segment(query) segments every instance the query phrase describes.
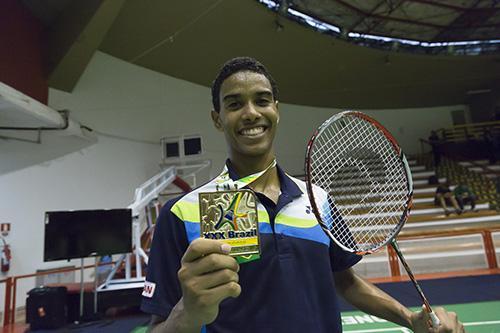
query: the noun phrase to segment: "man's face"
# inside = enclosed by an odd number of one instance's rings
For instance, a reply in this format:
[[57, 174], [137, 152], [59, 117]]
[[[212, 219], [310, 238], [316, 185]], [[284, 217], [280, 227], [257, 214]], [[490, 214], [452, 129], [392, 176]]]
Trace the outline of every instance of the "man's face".
[[262, 74], [249, 71], [241, 71], [230, 76], [222, 83], [219, 96], [221, 108], [219, 113], [212, 111], [212, 118], [217, 129], [224, 132], [225, 138], [229, 148], [230, 157], [235, 158], [274, 155], [272, 144], [275, 136], [279, 115], [277, 104], [273, 97], [272, 90], [269, 80]]

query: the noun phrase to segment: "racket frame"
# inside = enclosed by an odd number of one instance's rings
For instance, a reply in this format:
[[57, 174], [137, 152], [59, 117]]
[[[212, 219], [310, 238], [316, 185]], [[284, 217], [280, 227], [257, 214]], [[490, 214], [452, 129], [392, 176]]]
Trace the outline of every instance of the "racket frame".
[[[334, 242], [346, 251], [360, 255], [365, 255], [375, 253], [383, 247], [389, 245], [394, 249], [423, 302], [426, 310], [429, 313], [433, 327], [436, 328], [440, 325], [440, 320], [433, 311], [430, 304], [413, 274], [397, 243], [396, 238], [409, 217], [412, 206], [413, 190], [413, 183], [411, 173], [407, 159], [396, 140], [389, 131], [376, 120], [358, 111], [343, 111], [333, 116], [324, 122], [312, 135], [307, 145], [305, 163], [305, 170], [306, 186], [312, 210], [315, 215], [320, 226]], [[357, 251], [348, 248], [335, 239], [328, 227], [323, 221], [316, 204], [311, 177], [311, 155], [313, 151], [313, 146], [315, 141], [330, 124], [345, 116], [353, 116], [358, 117], [374, 125], [389, 141], [404, 166], [408, 189], [408, 195], [404, 211], [398, 224], [387, 239], [376, 248], [364, 251]]]
[[[376, 120], [359, 111], [343, 111], [333, 116], [324, 122], [312, 135], [307, 145], [305, 161], [305, 177], [306, 187], [311, 205], [312, 210], [316, 217], [321, 227], [339, 247], [349, 252], [361, 255], [365, 255], [375, 253], [392, 242], [392, 241], [399, 233], [409, 217], [412, 206], [413, 190], [413, 183], [409, 165], [405, 156], [392, 134]], [[380, 243], [377, 248], [361, 251], [357, 251], [348, 247], [336, 240], [328, 227], [323, 221], [316, 203], [311, 176], [311, 164], [314, 142], [329, 125], [346, 116], [352, 116], [360, 118], [374, 125], [390, 142], [395, 152], [401, 160], [401, 162], [404, 166], [407, 186], [408, 186], [408, 194], [405, 209], [396, 227], [392, 231], [390, 236], [386, 238], [384, 242]]]

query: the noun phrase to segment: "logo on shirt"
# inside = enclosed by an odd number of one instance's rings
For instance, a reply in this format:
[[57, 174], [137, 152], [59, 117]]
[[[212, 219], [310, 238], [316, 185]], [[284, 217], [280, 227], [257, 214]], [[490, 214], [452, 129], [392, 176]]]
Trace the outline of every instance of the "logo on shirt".
[[146, 297], [151, 298], [153, 297], [156, 285], [155, 283], [147, 281], [145, 281], [144, 287], [143, 289], [142, 296]]

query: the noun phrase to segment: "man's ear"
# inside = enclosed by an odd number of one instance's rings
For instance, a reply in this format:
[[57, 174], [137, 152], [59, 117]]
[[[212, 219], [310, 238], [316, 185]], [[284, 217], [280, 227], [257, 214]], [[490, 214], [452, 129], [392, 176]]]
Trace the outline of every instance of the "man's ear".
[[277, 100], [273, 103], [275, 103], [275, 106], [278, 117], [277, 118], [277, 124], [279, 124], [280, 117], [279, 108], [279, 103]]
[[220, 130], [218, 131], [223, 131], [223, 128], [220, 117], [220, 113], [215, 111], [216, 110], [212, 110], [211, 113], [212, 120], [216, 129]]

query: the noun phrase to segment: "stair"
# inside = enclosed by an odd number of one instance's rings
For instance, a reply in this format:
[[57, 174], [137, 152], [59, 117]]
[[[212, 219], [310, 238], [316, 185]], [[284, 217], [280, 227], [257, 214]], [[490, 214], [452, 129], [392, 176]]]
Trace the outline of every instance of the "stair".
[[[419, 164], [416, 160], [412, 160], [412, 170], [417, 170], [411, 173], [414, 181], [414, 194], [413, 207], [410, 216], [403, 229], [402, 233], [407, 230], [415, 231], [424, 230], [428, 228], [437, 229], [441, 228], [446, 229], [456, 227], [476, 227], [488, 225], [500, 225], [500, 215], [496, 210], [491, 209], [492, 205], [487, 198], [482, 197], [476, 187], [468, 183], [479, 196], [476, 203], [475, 212], [468, 211], [470, 206], [466, 205], [465, 210], [461, 215], [454, 213], [446, 216], [442, 208], [438, 206], [434, 205], [434, 194], [438, 185], [430, 185], [424, 181], [425, 177], [429, 175], [430, 171], [425, 167]], [[443, 183], [446, 179], [444, 170], [438, 170], [439, 182]], [[453, 179], [450, 179], [451, 183], [450, 190], [454, 189]]]

